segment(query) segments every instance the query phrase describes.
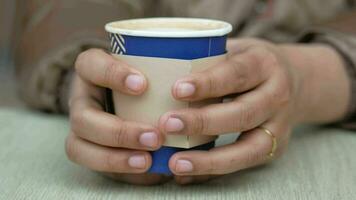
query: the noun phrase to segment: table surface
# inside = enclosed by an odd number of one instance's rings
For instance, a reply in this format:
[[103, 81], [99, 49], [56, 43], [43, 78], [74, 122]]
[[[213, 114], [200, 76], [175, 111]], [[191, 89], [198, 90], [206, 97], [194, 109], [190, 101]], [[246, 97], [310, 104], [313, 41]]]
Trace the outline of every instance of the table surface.
[[356, 133], [331, 128], [301, 127], [295, 130], [287, 153], [280, 159], [267, 166], [260, 167], [228, 175], [219, 179], [204, 184], [185, 187], [179, 186], [172, 182], [158, 186], [139, 186], [120, 183], [111, 180], [89, 170], [73, 164], [67, 160], [64, 151], [64, 140], [69, 128], [66, 116], [51, 115], [28, 110], [21, 108], [2, 108], [0, 110], [0, 199], [126, 199], [186, 199], [242, 199], [246, 200], [261, 199], [324, 199], [356, 199]]

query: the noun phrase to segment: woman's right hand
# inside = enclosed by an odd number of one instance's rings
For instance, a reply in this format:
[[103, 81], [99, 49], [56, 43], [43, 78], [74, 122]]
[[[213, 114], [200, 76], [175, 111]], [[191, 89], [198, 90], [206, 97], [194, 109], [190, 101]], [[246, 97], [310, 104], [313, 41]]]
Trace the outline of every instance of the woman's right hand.
[[66, 141], [66, 152], [69, 159], [78, 164], [89, 168], [96, 171], [102, 172], [122, 181], [137, 184], [143, 184], [147, 185], [160, 183], [166, 181], [169, 177], [145, 173], [150, 167], [152, 162], [149, 150], [156, 150], [162, 146], [164, 140], [163, 136], [156, 127], [146, 124], [124, 120], [115, 115], [108, 113], [104, 111], [105, 103], [105, 88], [109, 88], [115, 91], [124, 93], [130, 95], [140, 95], [144, 92], [148, 85], [147, 81], [142, 73], [101, 50], [97, 49], [90, 49], [80, 54], [77, 59], [75, 64], [76, 74], [72, 86], [71, 98], [69, 103], [70, 109], [70, 118], [71, 130]]

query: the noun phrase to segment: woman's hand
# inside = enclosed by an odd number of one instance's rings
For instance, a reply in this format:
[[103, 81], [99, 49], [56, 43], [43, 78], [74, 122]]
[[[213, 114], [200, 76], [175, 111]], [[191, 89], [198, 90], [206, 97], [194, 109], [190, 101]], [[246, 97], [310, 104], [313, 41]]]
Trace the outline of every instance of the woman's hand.
[[320, 123], [331, 122], [341, 118], [345, 114], [349, 97], [349, 85], [347, 76], [344, 70], [342, 61], [336, 51], [325, 45], [277, 45], [264, 41], [249, 39], [229, 40], [228, 45], [228, 60], [202, 72], [192, 74], [177, 81], [172, 88], [172, 94], [177, 100], [186, 101], [198, 101], [202, 99], [235, 95], [231, 101], [224, 103], [211, 105], [201, 108], [191, 108], [168, 112], [160, 118], [159, 130], [165, 134], [196, 135], [217, 135], [233, 132], [242, 132], [241, 136], [235, 143], [207, 151], [186, 151], [177, 153], [170, 158], [169, 166], [175, 175], [178, 182], [184, 184], [204, 181], [215, 175], [223, 175], [265, 163], [270, 160], [268, 155], [272, 150], [272, 137], [258, 127], [263, 127], [271, 131], [275, 137], [278, 145], [274, 157], [280, 156], [286, 149], [290, 136], [291, 128], [296, 124], [304, 122], [313, 122]]
[[172, 95], [177, 99], [183, 101], [196, 101], [207, 98], [236, 95], [231, 102], [212, 105], [203, 108], [172, 111], [162, 116], [158, 127], [140, 123], [125, 121], [104, 111], [104, 87], [131, 95], [139, 95], [143, 93], [148, 84], [143, 74], [100, 50], [93, 49], [80, 54], [75, 65], [77, 73], [74, 81], [70, 104], [71, 132], [67, 137], [66, 146], [67, 155], [74, 162], [126, 182], [138, 184], [156, 184], [169, 180], [165, 176], [145, 174], [151, 164], [151, 155], [146, 151], [158, 149], [163, 143], [164, 134], [200, 134], [217, 135], [230, 132], [244, 132], [239, 139], [233, 144], [206, 151], [186, 151], [175, 154], [170, 161], [170, 168], [175, 174], [176, 182], [183, 184], [205, 181], [215, 175], [226, 174], [267, 162], [272, 146], [272, 138], [257, 127], [265, 127], [273, 133], [278, 143], [276, 157], [282, 154], [288, 143], [291, 127], [295, 124], [303, 122], [313, 122], [322, 123], [335, 121], [345, 114], [349, 97], [349, 83], [340, 58], [334, 50], [322, 45], [304, 46], [288, 45], [278, 46], [264, 41], [243, 39], [245, 40], [229, 40], [228, 45], [228, 60], [203, 72], [193, 74], [179, 80], [172, 88]]
[[71, 131], [66, 140], [66, 151], [69, 159], [76, 163], [87, 167], [95, 171], [104, 172], [110, 176], [125, 182], [140, 184], [156, 184], [166, 181], [168, 177], [157, 175], [145, 174], [151, 165], [151, 157], [148, 151], [159, 149], [163, 142], [163, 136], [157, 128], [151, 125], [128, 121], [123, 120], [116, 116], [108, 113], [104, 111], [104, 93], [106, 88], [132, 95], [139, 95], [143, 93], [147, 87], [147, 81], [142, 73], [134, 69], [101, 50], [95, 49], [91, 49], [80, 54], [75, 64], [76, 76], [73, 84], [70, 102], [70, 117]]

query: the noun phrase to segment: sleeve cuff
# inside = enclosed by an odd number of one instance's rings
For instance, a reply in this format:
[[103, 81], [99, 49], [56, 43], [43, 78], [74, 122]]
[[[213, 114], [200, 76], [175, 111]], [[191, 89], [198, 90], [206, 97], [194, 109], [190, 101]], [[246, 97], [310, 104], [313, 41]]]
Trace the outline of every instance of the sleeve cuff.
[[51, 112], [62, 113], [67, 113], [68, 109], [67, 102], [70, 89], [70, 84], [72, 76], [74, 72], [73, 68], [77, 55], [83, 51], [92, 48], [107, 48], [108, 46], [107, 41], [96, 38], [88, 38], [80, 39], [63, 44], [55, 49], [51, 49], [46, 56], [38, 62], [34, 63], [36, 68], [32, 67], [31, 74], [27, 74], [29, 81], [23, 81], [20, 88], [23, 99], [32, 107]]

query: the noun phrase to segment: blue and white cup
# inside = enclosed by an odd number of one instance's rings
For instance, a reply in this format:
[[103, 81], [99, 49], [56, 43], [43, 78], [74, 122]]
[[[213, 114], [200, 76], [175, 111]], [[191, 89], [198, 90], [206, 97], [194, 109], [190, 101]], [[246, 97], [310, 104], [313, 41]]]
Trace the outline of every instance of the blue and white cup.
[[[232, 31], [232, 26], [228, 23], [216, 20], [192, 18], [146, 18], [142, 19], [132, 19], [113, 22], [106, 24], [105, 29], [109, 33], [111, 45], [111, 52], [114, 54], [121, 54], [125, 55], [149, 57], [168, 58], [190, 60], [225, 54], [226, 48], [227, 34]], [[152, 165], [149, 172], [163, 174], [171, 174], [168, 164], [170, 157], [175, 153], [179, 151], [188, 150], [183, 148], [169, 147], [162, 146], [158, 151], [151, 152], [152, 158]], [[214, 142], [195, 147], [192, 149], [199, 150], [206, 150], [214, 147]]]

